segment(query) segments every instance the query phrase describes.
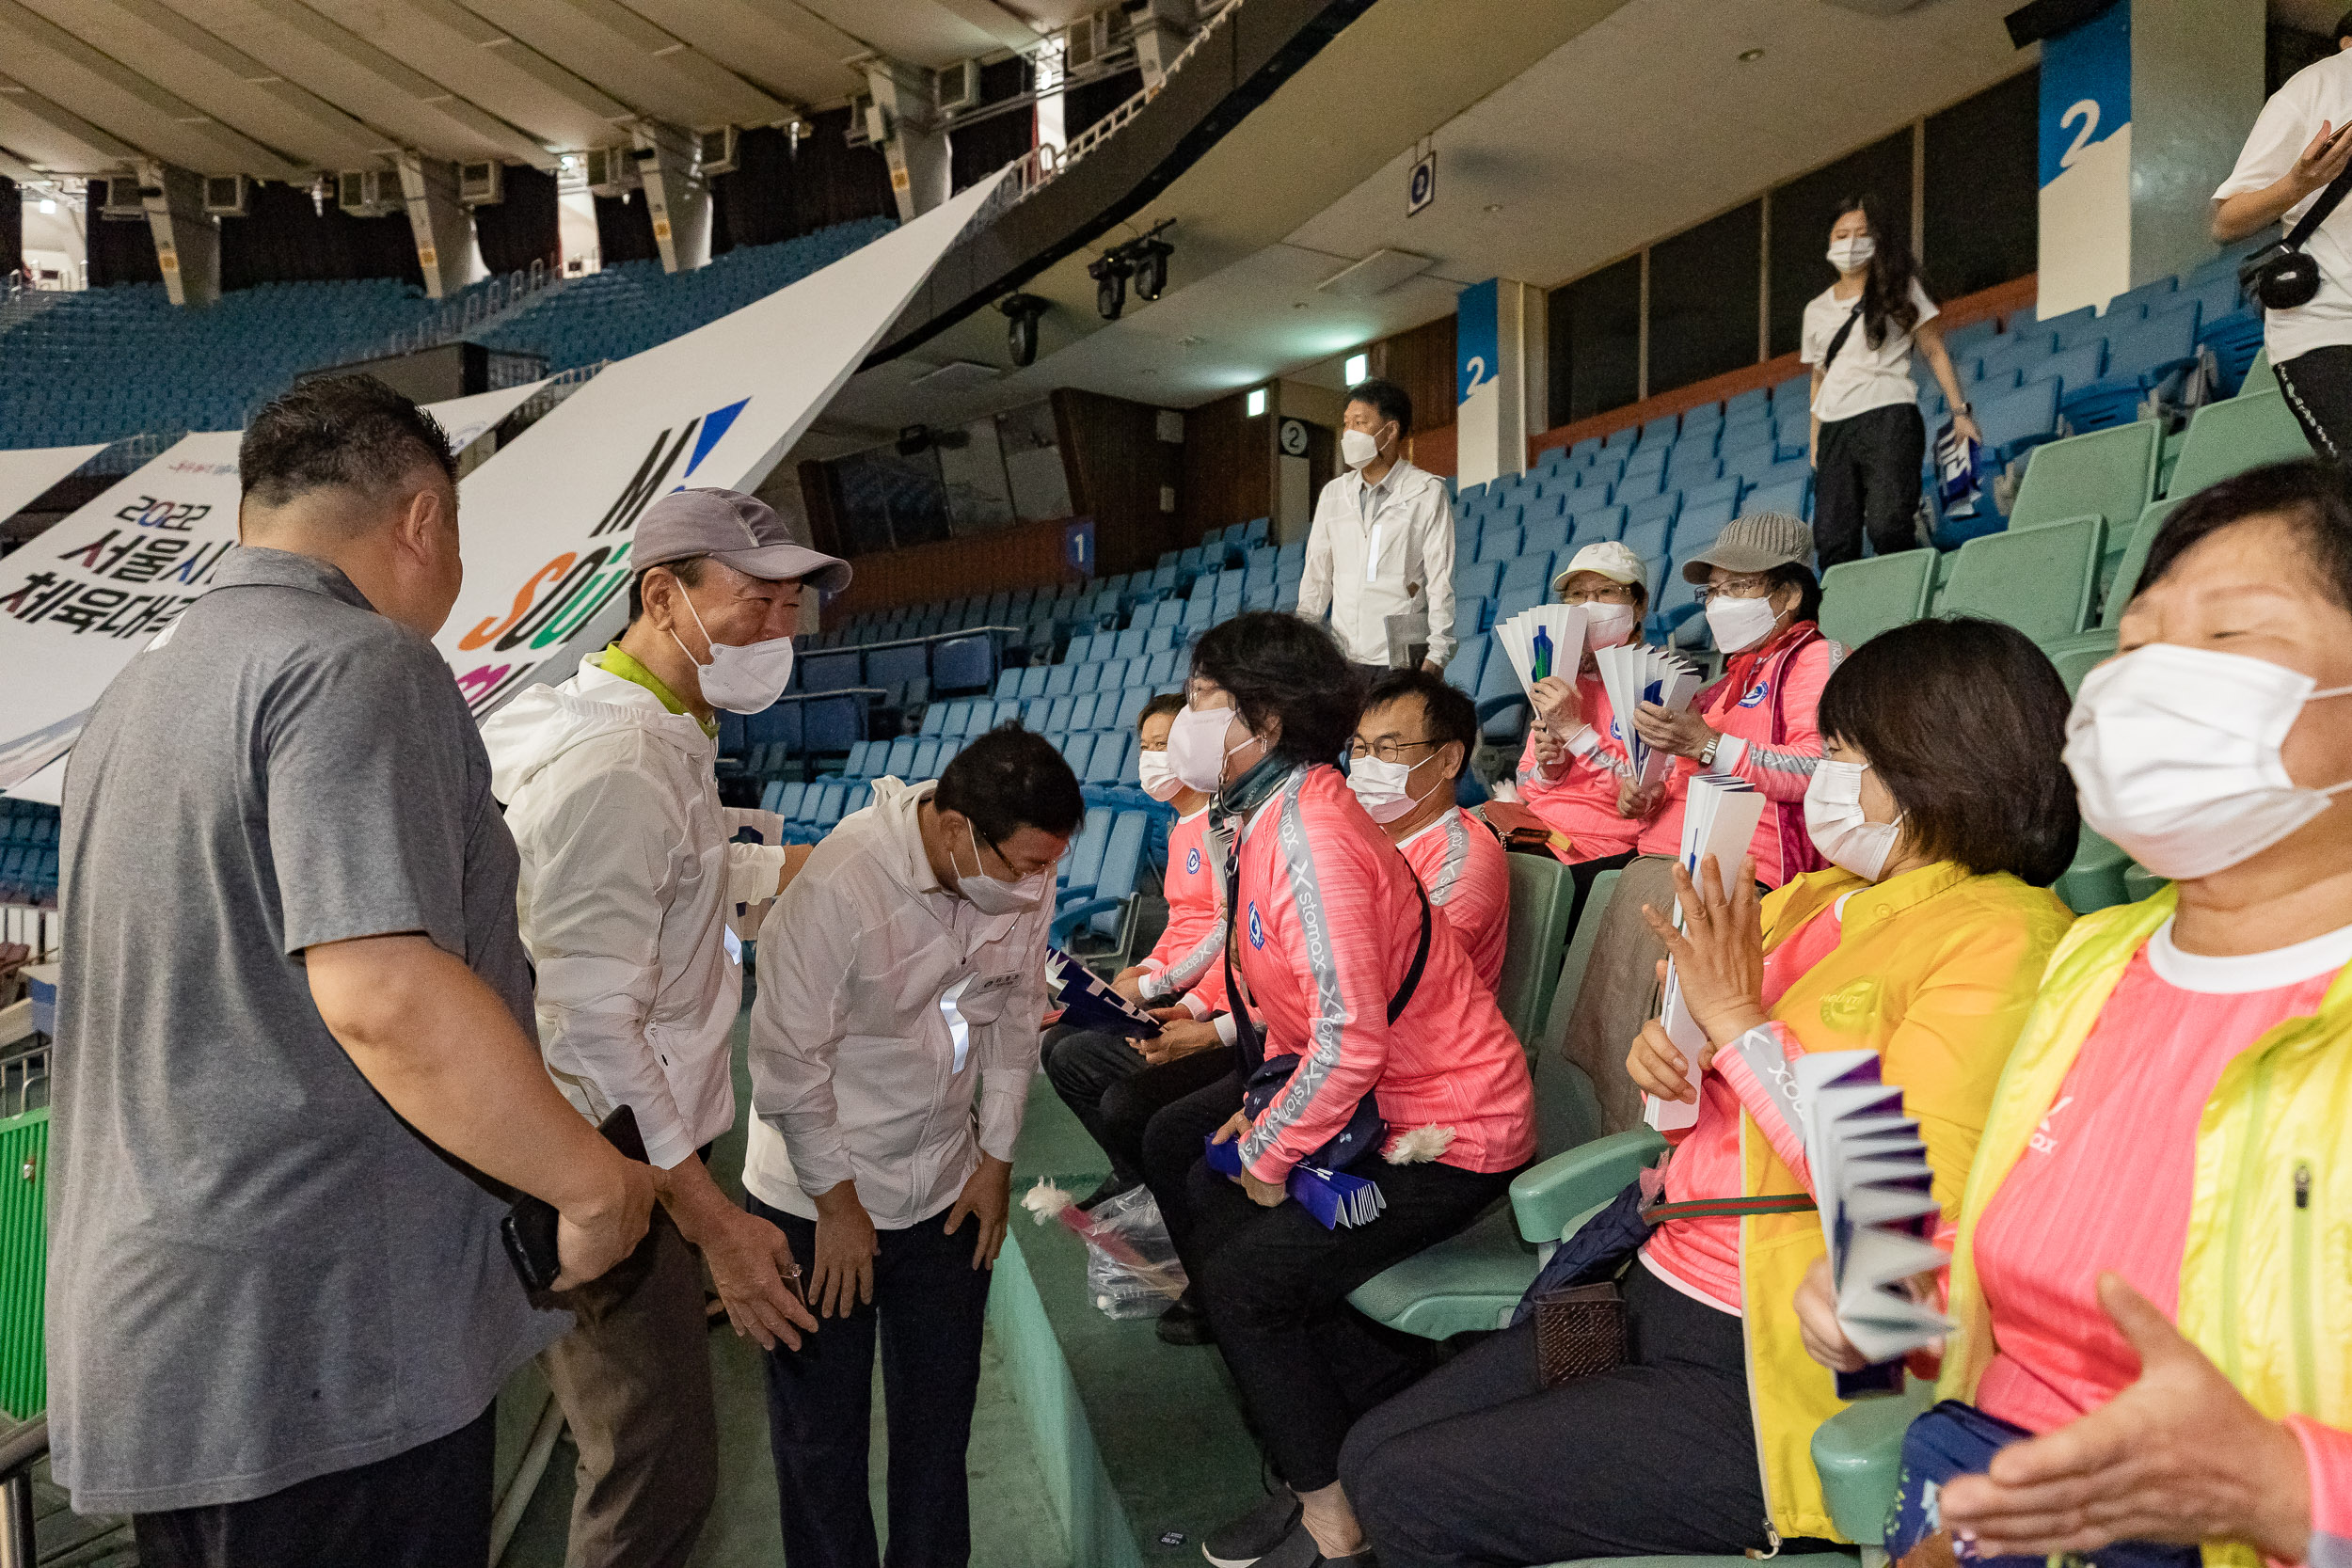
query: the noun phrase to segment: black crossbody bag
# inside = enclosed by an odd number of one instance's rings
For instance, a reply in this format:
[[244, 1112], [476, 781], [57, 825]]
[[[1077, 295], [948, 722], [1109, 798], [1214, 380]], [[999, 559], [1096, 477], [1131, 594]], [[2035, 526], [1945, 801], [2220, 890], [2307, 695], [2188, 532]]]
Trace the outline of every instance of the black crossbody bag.
[[2241, 295], [2269, 310], [2301, 308], [2316, 295], [2322, 280], [2317, 261], [2302, 248], [2352, 191], [2352, 166], [2348, 166], [2328, 185], [2282, 240], [2271, 243], [2248, 257], [2237, 269]]

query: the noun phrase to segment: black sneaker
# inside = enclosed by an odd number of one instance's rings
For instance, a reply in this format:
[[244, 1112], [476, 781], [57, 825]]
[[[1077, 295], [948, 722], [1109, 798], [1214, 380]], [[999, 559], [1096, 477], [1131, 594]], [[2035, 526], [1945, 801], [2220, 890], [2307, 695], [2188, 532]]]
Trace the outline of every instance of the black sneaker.
[[1202, 1554], [1215, 1568], [1248, 1568], [1277, 1547], [1299, 1526], [1303, 1507], [1288, 1486], [1280, 1486], [1250, 1512], [1219, 1527], [1203, 1541]]
[[1197, 1346], [1215, 1343], [1215, 1334], [1205, 1312], [1189, 1291], [1164, 1310], [1157, 1323], [1156, 1334], [1164, 1342], [1177, 1346]]
[[1368, 1545], [1358, 1553], [1337, 1558], [1325, 1557], [1303, 1522], [1295, 1525], [1277, 1545], [1255, 1560], [1256, 1568], [1377, 1568], [1376, 1559]]
[[1089, 1212], [1101, 1204], [1129, 1192], [1141, 1184], [1140, 1178], [1125, 1177], [1115, 1172], [1104, 1179], [1091, 1194], [1076, 1202], [1075, 1207], [1082, 1212]]

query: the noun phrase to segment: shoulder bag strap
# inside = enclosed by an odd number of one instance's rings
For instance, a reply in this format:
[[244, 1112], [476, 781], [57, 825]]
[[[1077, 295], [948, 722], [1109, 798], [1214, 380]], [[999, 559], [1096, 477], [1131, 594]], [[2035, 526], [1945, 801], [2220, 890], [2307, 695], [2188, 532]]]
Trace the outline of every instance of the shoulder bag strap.
[[1856, 325], [1862, 318], [1867, 299], [1867, 289], [1864, 297], [1857, 300], [1852, 310], [1831, 341], [1820, 365], [1821, 372], [1825, 373], [1850, 338]]
[[2281, 242], [2289, 250], [2300, 250], [2352, 191], [2352, 165], [2348, 165], [2323, 191], [2302, 218], [2298, 220]]
[[1432, 940], [1432, 911], [1429, 898], [1417, 875], [1412, 879], [1421, 904], [1421, 928], [1416, 951], [1407, 972], [1387, 1010], [1387, 1022], [1393, 1026], [1414, 996], [1423, 973]]

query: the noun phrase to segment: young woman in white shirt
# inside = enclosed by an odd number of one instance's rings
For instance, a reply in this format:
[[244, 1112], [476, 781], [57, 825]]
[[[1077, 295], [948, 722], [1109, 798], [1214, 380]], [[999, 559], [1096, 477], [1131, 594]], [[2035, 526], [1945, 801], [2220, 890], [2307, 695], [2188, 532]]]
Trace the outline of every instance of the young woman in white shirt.
[[1924, 355], [1953, 411], [1959, 435], [1981, 439], [1934, 320], [1939, 309], [1919, 281], [1907, 244], [1878, 222], [1875, 198], [1861, 195], [1841, 201], [1827, 253], [1839, 279], [1805, 307], [1800, 356], [1811, 369], [1811, 455], [1816, 473], [1813, 527], [1820, 570], [1861, 556], [1865, 531], [1879, 555], [1914, 548], [1927, 435], [1910, 364], [1915, 343]]

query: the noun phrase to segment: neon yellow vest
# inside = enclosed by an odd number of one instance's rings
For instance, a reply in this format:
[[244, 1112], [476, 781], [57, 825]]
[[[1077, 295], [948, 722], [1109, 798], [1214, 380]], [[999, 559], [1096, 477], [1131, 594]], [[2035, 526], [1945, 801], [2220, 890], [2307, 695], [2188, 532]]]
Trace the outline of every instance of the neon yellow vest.
[[[2344, 1142], [2352, 1118], [2352, 966], [2332, 983], [2316, 1015], [2289, 1019], [2262, 1036], [2225, 1067], [2203, 1111], [2196, 1140], [2193, 1196], [2180, 1279], [2177, 1327], [2214, 1361], [2255, 1407], [2273, 1419], [2298, 1413], [2340, 1428], [2352, 1426], [2352, 1154]], [[1994, 1351], [1989, 1313], [1971, 1257], [1977, 1223], [2051, 1105], [2107, 999], [2140, 946], [2174, 911], [2177, 892], [2169, 885], [2148, 900], [2098, 911], [2079, 922], [2054, 957], [2042, 995], [2012, 1054], [1969, 1179], [1952, 1273], [1950, 1314], [1957, 1323], [1938, 1391], [1942, 1398], [1971, 1399]], [[2206, 1562], [2258, 1568], [2260, 1553], [2239, 1543], [2207, 1543]]]

